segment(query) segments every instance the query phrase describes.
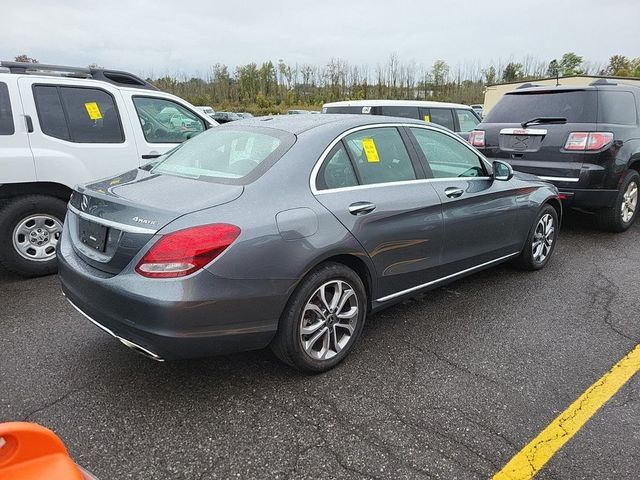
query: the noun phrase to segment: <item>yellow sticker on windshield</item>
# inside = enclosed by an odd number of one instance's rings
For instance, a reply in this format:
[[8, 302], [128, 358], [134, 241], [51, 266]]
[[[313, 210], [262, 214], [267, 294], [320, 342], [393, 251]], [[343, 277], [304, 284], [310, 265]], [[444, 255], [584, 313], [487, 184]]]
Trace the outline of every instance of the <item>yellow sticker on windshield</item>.
[[424, 115], [424, 121], [428, 123], [430, 122], [430, 115]]
[[364, 138], [362, 141], [364, 152], [368, 162], [371, 163], [375, 163], [380, 161], [376, 146], [374, 140], [371, 138]]
[[97, 120], [102, 119], [102, 117], [101, 112], [97, 103], [95, 102], [88, 102], [84, 104], [84, 105], [88, 115], [91, 120]]

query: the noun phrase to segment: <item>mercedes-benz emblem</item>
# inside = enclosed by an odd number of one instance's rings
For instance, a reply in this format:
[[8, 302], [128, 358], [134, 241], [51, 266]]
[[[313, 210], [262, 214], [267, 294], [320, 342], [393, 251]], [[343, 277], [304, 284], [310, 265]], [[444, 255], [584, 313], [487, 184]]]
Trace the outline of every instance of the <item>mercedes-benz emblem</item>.
[[87, 196], [86, 195], [82, 195], [81, 202], [81, 209], [82, 211], [86, 211], [89, 205], [89, 200]]

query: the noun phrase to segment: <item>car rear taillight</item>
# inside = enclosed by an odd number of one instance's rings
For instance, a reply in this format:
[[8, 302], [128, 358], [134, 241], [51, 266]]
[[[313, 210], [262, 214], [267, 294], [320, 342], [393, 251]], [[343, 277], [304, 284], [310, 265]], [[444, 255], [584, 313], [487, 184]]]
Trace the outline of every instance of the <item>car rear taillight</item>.
[[479, 148], [485, 148], [485, 131], [473, 130], [469, 134], [468, 142], [473, 146]]
[[211, 224], [177, 231], [164, 236], [145, 254], [136, 267], [136, 272], [143, 276], [151, 278], [172, 278], [186, 276], [202, 268], [221, 254], [240, 235], [240, 229], [236, 226], [228, 224]]
[[614, 139], [613, 133], [609, 132], [571, 132], [569, 135], [564, 147], [565, 150], [574, 151], [597, 151], [609, 145]]

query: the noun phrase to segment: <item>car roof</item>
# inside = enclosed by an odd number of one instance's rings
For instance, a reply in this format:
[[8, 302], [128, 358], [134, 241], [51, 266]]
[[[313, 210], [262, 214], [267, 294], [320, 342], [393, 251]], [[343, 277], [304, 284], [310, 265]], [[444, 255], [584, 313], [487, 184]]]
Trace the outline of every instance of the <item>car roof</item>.
[[[296, 135], [315, 128], [327, 125], [331, 125], [338, 129], [346, 130], [354, 127], [386, 123], [401, 124], [408, 124], [425, 125], [424, 120], [374, 115], [348, 114], [322, 114], [320, 115], [280, 115], [274, 116], [256, 117], [240, 120], [227, 125], [237, 125], [267, 127], [282, 130]], [[435, 124], [429, 124], [432, 126], [447, 131], [447, 129]]]
[[351, 100], [347, 101], [343, 101], [326, 103], [322, 107], [351, 106], [405, 106], [430, 107], [459, 108], [470, 109], [470, 106], [461, 104], [445, 102], [430, 101], [396, 100]]
[[547, 91], [552, 92], [596, 90], [613, 90], [622, 89], [626, 90], [629, 88], [636, 89], [640, 89], [639, 86], [627, 83], [599, 83], [601, 84], [583, 85], [584, 86], [576, 85], [557, 85], [559, 86], [551, 85], [533, 85], [526, 87], [521, 87], [505, 93], [510, 95], [515, 94], [543, 92]]

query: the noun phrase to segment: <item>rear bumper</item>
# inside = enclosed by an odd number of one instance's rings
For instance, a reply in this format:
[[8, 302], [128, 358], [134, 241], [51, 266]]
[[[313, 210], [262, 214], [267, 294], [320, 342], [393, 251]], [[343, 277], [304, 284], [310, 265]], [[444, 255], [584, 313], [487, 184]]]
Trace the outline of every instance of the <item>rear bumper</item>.
[[557, 187], [561, 197], [566, 206], [596, 210], [613, 206], [615, 202], [618, 191], [613, 189], [600, 188], [598, 187], [611, 186], [604, 182], [606, 171], [603, 167], [595, 164], [579, 162], [559, 162], [536, 160], [537, 161], [503, 158], [496, 159], [509, 162], [516, 171], [535, 175]]
[[292, 282], [288, 281], [240, 280], [222, 279], [204, 270], [187, 278], [161, 280], [144, 278], [134, 272], [124, 272], [115, 276], [105, 276], [82, 261], [69, 245], [68, 238], [63, 235], [58, 254], [59, 276], [65, 296], [85, 317], [129, 347], [157, 360], [201, 357], [262, 348], [269, 344], [276, 332], [280, 315], [286, 303]]
[[615, 204], [615, 201], [618, 194], [618, 190], [582, 189], [574, 189], [558, 186], [561, 198], [568, 207], [575, 207], [589, 209], [599, 209], [611, 207]]

